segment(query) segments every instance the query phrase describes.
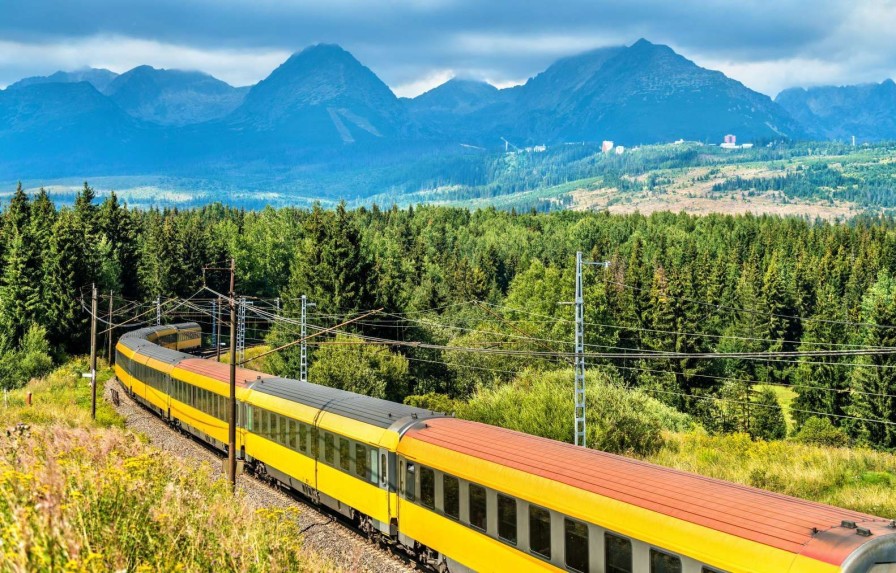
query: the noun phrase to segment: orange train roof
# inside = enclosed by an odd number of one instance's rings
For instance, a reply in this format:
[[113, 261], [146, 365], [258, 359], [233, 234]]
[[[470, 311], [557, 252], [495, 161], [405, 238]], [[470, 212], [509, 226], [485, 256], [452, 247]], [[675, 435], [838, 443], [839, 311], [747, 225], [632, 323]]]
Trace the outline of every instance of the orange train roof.
[[[837, 565], [868, 538], [856, 535], [856, 530], [839, 527], [844, 519], [866, 527], [869, 521], [878, 521], [870, 527], [875, 534], [893, 532], [882, 518], [808, 501], [585, 448], [483, 424], [450, 418], [435, 418], [408, 431], [404, 439], [417, 440], [515, 469], [739, 537]], [[821, 532], [813, 535], [813, 527]]]
[[[230, 377], [230, 364], [204, 359], [196, 358], [189, 358], [180, 361], [176, 367], [190, 372], [208, 377], [221, 382], [229, 383]], [[238, 386], [246, 386], [261, 377], [269, 377], [270, 375], [261, 372], [243, 368], [237, 366], [236, 373], [236, 382]]]

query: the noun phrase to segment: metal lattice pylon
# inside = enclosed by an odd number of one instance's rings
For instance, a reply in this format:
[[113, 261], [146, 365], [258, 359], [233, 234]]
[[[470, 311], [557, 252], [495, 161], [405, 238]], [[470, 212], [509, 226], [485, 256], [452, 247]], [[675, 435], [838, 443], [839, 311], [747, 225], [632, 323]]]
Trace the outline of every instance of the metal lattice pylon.
[[245, 355], [245, 338], [246, 330], [245, 326], [246, 312], [246, 302], [245, 297], [240, 297], [238, 303], [237, 335], [236, 348], [237, 362], [239, 363], [243, 362]]
[[213, 346], [217, 348], [219, 343], [218, 339], [217, 328], [217, 308], [216, 301], [212, 299], [211, 304], [211, 311], [212, 323], [211, 334], [213, 341]]
[[307, 344], [305, 340], [307, 335], [306, 322], [306, 317], [307, 299], [306, 295], [301, 295], [301, 319], [300, 336], [302, 341], [300, 347], [300, 381], [307, 382]]
[[582, 251], [576, 253], [575, 319], [575, 416], [574, 435], [575, 445], [586, 446], [586, 413], [585, 380], [584, 335], [584, 304], [582, 282]]

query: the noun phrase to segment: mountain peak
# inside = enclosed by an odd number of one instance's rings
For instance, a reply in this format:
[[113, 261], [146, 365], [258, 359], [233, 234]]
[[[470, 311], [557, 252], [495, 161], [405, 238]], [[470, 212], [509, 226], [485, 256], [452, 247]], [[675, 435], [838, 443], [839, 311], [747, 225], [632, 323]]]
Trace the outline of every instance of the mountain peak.
[[233, 111], [243, 100], [246, 90], [239, 90], [203, 72], [171, 69], [157, 69], [148, 65], [140, 65], [119, 76], [108, 85], [104, 93], [130, 114], [149, 121], [165, 125], [185, 125], [223, 117]]
[[250, 90], [243, 105], [237, 110], [232, 118], [234, 126], [251, 124], [254, 129], [288, 131], [291, 137], [300, 137], [307, 141], [340, 141], [351, 144], [359, 139], [379, 138], [397, 131], [404, 123], [402, 106], [392, 91], [368, 68], [359, 62], [352, 54], [335, 44], [316, 44], [296, 53]]
[[68, 83], [87, 82], [93, 85], [96, 90], [102, 91], [119, 75], [107, 69], [102, 69], [85, 67], [80, 69], [68, 72], [64, 71], [58, 71], [48, 76], [37, 76], [25, 78], [10, 85], [7, 89], [12, 89], [24, 87], [31, 85], [47, 83]]

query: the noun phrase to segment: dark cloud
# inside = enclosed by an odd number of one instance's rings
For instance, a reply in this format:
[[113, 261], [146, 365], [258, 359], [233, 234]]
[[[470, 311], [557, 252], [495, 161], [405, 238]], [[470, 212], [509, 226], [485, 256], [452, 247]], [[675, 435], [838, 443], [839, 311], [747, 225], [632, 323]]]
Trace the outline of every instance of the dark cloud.
[[[96, 39], [107, 39], [111, 54], [121, 42], [145, 46], [139, 55], [152, 58], [152, 46], [176, 46], [223, 59], [232, 58], [236, 67], [267, 61], [260, 55], [290, 53], [316, 41], [341, 43], [395, 88], [443, 71], [488, 78], [498, 82], [525, 79], [562, 55], [596, 47], [629, 43], [641, 37], [668, 44], [699, 63], [713, 62], [727, 69], [747, 70], [751, 64], [770, 64], [805, 60], [824, 63], [836, 54], [840, 61], [862, 61], [875, 47], [862, 39], [861, 26], [836, 43], [857, 13], [870, 26], [892, 24], [890, 2], [870, 0], [849, 3], [838, 0], [781, 0], [771, 3], [766, 0], [628, 0], [493, 1], [471, 0], [386, 0], [372, 3], [355, 0], [299, 2], [284, 0], [131, 0], [123, 3], [117, 0], [34, 0], [19, 4], [0, 18], [0, 43], [28, 47], [22, 54], [33, 60], [34, 73], [45, 73], [65, 44], [91, 43], [82, 65], [94, 65], [101, 52]], [[29, 64], [0, 56], [0, 84], [14, 80]], [[866, 65], [877, 72], [889, 69], [893, 53], [876, 54]], [[270, 70], [236, 70], [232, 77], [260, 79]], [[47, 46], [47, 58], [40, 59], [38, 46]], [[224, 61], [208, 70], [213, 72], [227, 67]], [[875, 9], [888, 16], [875, 19]], [[110, 54], [109, 62], [122, 60]], [[765, 83], [775, 87], [774, 77]], [[198, 55], [190, 61], [204, 62]]]

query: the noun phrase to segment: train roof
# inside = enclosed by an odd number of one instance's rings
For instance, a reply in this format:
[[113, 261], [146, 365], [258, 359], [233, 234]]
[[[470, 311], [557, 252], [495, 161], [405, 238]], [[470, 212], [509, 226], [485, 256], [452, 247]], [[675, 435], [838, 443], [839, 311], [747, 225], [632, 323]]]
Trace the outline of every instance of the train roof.
[[[237, 385], [249, 387], [252, 391], [295, 402], [384, 429], [388, 428], [401, 419], [423, 419], [443, 415], [431, 411], [330, 387], [270, 375], [259, 371], [237, 367]], [[158, 332], [187, 329], [198, 329], [199, 325], [194, 322], [143, 328], [126, 333], [119, 339], [121, 344], [142, 354], [176, 366], [180, 369], [207, 377], [225, 383], [229, 382], [229, 365], [198, 358], [194, 356], [159, 346], [147, 339]]]
[[869, 515], [656, 465], [650, 463], [479, 423], [451, 418], [431, 419], [410, 429], [404, 439], [416, 440], [508, 467], [735, 536], [834, 564], [842, 564], [852, 552], [867, 541], [854, 524], [867, 527], [872, 535], [894, 532], [889, 521]]
[[442, 415], [431, 411], [398, 403], [354, 393], [348, 391], [280, 377], [263, 377], [251, 386], [252, 390], [306, 405], [318, 409], [363, 422], [383, 429], [388, 428], [402, 418], [424, 419]]
[[119, 344], [131, 350], [136, 351], [143, 355], [168, 364], [175, 365], [186, 359], [193, 358], [193, 356], [176, 350], [165, 348], [148, 339], [158, 333], [163, 332], [198, 329], [199, 325], [195, 323], [179, 323], [181, 324], [154, 326], [138, 329], [124, 333], [119, 339]]

